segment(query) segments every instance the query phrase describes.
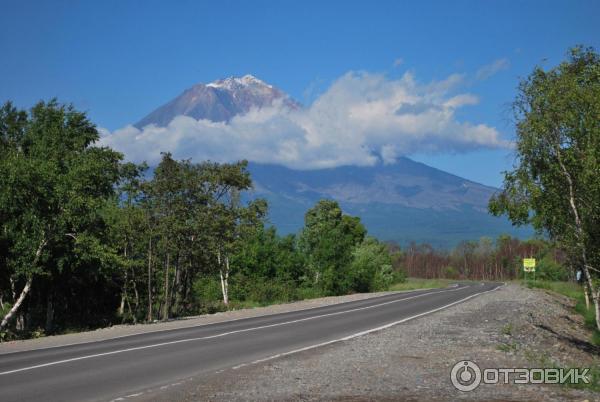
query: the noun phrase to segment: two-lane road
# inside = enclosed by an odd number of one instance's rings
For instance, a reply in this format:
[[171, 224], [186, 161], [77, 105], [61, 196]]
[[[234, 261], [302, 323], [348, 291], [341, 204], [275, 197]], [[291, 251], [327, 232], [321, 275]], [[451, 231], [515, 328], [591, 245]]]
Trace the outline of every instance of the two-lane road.
[[398, 293], [368, 299], [309, 309], [172, 330], [153, 332], [94, 342], [4, 354], [0, 354], [0, 401], [64, 401], [109, 400], [175, 382], [182, 379], [245, 364], [275, 356], [353, 337], [427, 314], [495, 289], [501, 285], [496, 283], [474, 283], [447, 288]]

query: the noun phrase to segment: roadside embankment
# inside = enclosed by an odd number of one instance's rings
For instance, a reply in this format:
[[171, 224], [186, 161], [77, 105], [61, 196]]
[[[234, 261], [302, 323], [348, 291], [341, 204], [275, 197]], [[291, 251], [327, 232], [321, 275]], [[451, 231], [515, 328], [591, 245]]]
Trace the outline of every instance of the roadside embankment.
[[482, 368], [590, 367], [597, 382], [600, 369], [600, 350], [588, 342], [590, 334], [581, 317], [573, 311], [573, 302], [569, 298], [514, 284], [510, 284], [498, 290], [482, 295], [446, 309], [372, 334], [320, 348], [237, 369], [233, 369], [196, 379], [192, 378], [177, 386], [142, 396], [150, 400], [236, 401], [256, 400], [289, 401], [293, 400], [318, 401], [326, 400], [349, 401], [435, 400], [562, 401], [600, 400], [598, 384], [582, 389], [550, 384], [482, 384], [472, 392], [461, 392], [454, 388], [450, 380], [450, 371], [454, 364], [462, 360], [472, 360]]

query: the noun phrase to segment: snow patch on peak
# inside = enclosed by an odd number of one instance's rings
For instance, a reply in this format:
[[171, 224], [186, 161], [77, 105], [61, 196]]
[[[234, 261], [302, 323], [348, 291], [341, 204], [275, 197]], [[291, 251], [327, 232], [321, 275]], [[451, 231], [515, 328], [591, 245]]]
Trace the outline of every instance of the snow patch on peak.
[[233, 76], [215, 81], [205, 85], [208, 87], [217, 88], [223, 88], [229, 90], [233, 90], [237, 88], [243, 87], [254, 86], [261, 86], [265, 87], [272, 88], [272, 86], [259, 79], [252, 75], [248, 74], [241, 77], [233, 77]]

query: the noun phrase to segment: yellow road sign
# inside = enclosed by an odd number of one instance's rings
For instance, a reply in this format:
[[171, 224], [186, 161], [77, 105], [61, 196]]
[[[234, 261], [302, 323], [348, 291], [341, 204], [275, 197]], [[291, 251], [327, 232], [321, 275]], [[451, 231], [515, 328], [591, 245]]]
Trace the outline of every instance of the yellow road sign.
[[523, 259], [523, 263], [524, 271], [527, 272], [535, 272], [536, 261], [535, 258], [525, 258]]

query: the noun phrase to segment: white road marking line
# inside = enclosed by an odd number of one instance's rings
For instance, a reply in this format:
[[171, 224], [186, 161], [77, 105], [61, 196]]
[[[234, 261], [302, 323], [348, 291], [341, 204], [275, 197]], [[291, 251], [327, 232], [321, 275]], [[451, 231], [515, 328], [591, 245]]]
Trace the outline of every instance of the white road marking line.
[[504, 284], [493, 289], [481, 292], [475, 294], [451, 303], [432, 310], [409, 317], [378, 327], [352, 334], [345, 337], [309, 346], [286, 352], [281, 353], [247, 363], [243, 363], [232, 367], [233, 371], [243, 367], [265, 362], [271, 360], [297, 353], [344, 341], [359, 337], [371, 333], [383, 330], [408, 321], [417, 318], [439, 311], [480, 295], [497, 290], [506, 285]]
[[211, 339], [222, 337], [234, 334], [281, 326], [320, 318], [355, 312], [413, 299], [433, 294], [451, 292], [464, 289], [464, 287], [457, 288], [422, 294], [363, 307], [331, 313], [324, 314], [278, 323], [226, 332], [208, 336], [184, 339], [142, 346], [123, 349], [107, 352], [83, 356], [61, 360], [2, 372], [0, 372], [0, 376], [25, 371], [77, 361], [134, 351], [153, 348], [187, 342]]
[[[303, 308], [296, 310], [269, 313], [262, 315], [230, 319], [187, 326], [171, 328], [160, 329], [115, 336], [99, 340], [94, 340], [42, 347], [33, 349], [23, 350], [4, 352], [0, 353], [0, 357], [2, 356], [20, 353], [45, 350], [72, 346], [83, 345], [108, 341], [141, 335], [180, 330], [190, 329], [212, 325], [256, 318], [268, 317], [281, 314], [292, 313], [334, 306], [386, 297], [387, 296], [424, 291], [431, 291], [429, 295], [439, 288], [425, 288], [423, 289], [417, 289], [401, 291], [392, 291], [387, 294], [370, 298], [359, 299], [325, 305], [316, 306]], [[187, 317], [183, 320], [190, 320], [201, 317], [203, 315], [194, 317]], [[168, 321], [165, 323], [177, 322], [176, 321]]]

